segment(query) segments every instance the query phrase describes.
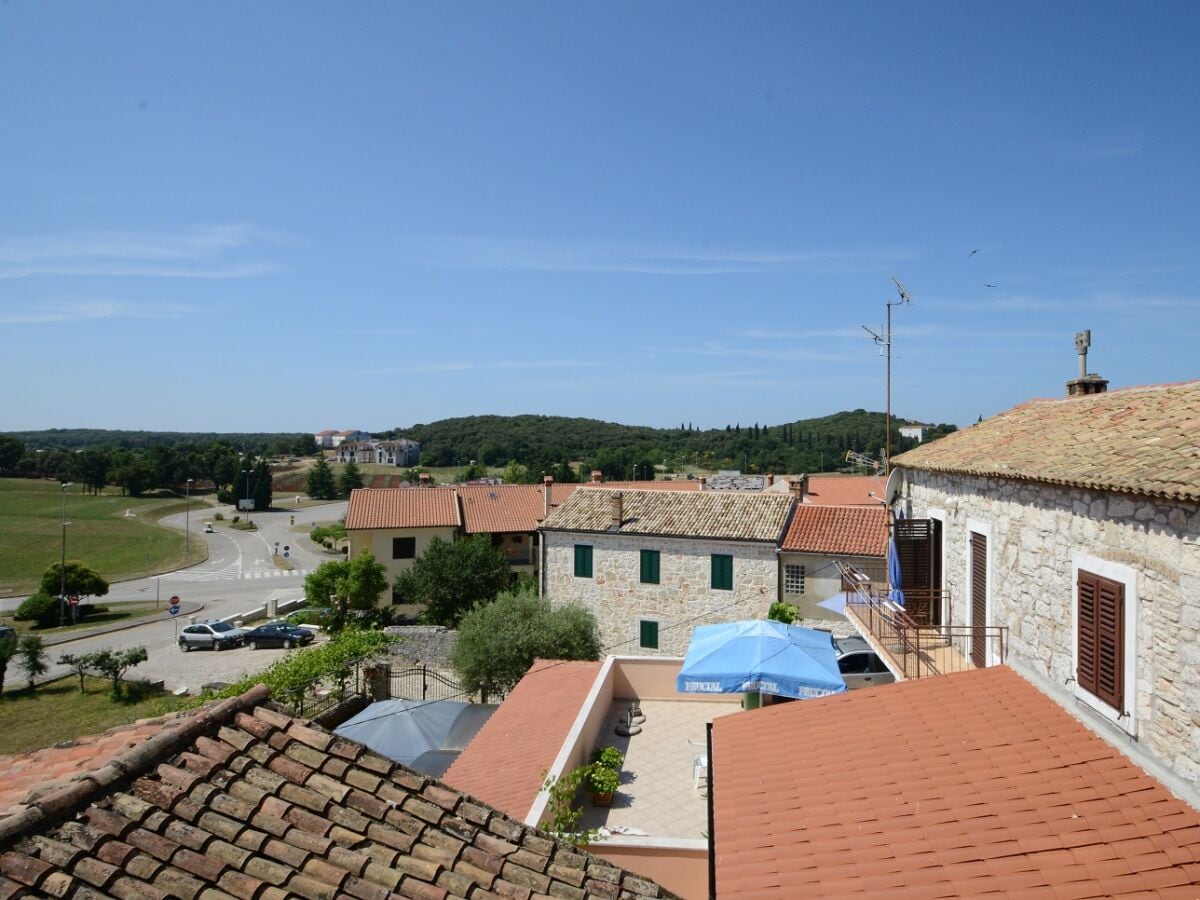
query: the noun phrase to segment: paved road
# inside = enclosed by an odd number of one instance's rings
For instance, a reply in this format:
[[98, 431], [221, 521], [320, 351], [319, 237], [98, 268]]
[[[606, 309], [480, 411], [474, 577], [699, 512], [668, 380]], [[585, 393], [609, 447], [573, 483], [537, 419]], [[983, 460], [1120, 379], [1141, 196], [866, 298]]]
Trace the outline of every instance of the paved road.
[[[210, 557], [202, 564], [160, 576], [112, 584], [104, 603], [161, 598], [165, 606], [161, 617], [131, 629], [68, 641], [50, 648], [50, 659], [57, 660], [63, 653], [83, 653], [106, 647], [146, 646], [150, 658], [131, 673], [133, 677], [164, 681], [168, 690], [183, 687], [193, 690], [208, 681], [229, 681], [264, 667], [284, 651], [238, 649], [229, 651], [181, 653], [175, 642], [176, 629], [185, 623], [175, 621], [165, 612], [166, 600], [174, 595], [204, 605], [196, 620], [227, 617], [265, 604], [270, 597], [280, 602], [303, 596], [303, 577], [323, 561], [343, 558], [320, 550], [305, 536], [290, 531], [292, 514], [297, 524], [335, 521], [345, 514], [346, 504], [342, 502], [294, 510], [252, 514], [259, 531], [243, 532], [217, 526], [216, 534], [203, 534], [203, 527], [216, 509], [192, 510], [189, 521], [192, 541], [207, 540]], [[272, 559], [275, 542], [290, 547], [288, 562], [296, 567], [291, 571], [278, 570]], [[22, 684], [21, 671], [11, 664], [4, 686], [13, 687]], [[162, 519], [162, 524], [183, 530], [185, 516], [181, 514]], [[0, 599], [0, 608], [14, 609], [23, 598]], [[70, 671], [55, 663], [49, 673], [51, 677]], [[231, 517], [230, 509], [223, 509], [227, 519]]]

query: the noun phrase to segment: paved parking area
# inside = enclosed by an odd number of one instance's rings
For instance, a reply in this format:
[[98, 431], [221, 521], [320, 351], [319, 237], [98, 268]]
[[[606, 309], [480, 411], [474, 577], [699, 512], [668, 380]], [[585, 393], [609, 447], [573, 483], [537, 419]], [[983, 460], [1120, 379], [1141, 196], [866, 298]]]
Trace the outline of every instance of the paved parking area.
[[[184, 686], [189, 693], [197, 694], [203, 684], [220, 681], [234, 682], [249, 674], [261, 671], [277, 659], [289, 652], [281, 649], [262, 649], [254, 650], [244, 647], [220, 651], [204, 650], [181, 651], [177, 646], [169, 645], [149, 649], [149, 659], [131, 671], [131, 677], [152, 681], [163, 681], [166, 689], [172, 691]], [[315, 646], [327, 638], [318, 635], [317, 641], [308, 646]]]

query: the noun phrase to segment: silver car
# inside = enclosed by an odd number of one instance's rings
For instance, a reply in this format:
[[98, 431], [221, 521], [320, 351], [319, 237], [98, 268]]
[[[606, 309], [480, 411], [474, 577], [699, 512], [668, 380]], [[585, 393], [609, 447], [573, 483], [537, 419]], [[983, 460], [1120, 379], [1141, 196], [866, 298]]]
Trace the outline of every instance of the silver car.
[[179, 634], [179, 647], [185, 652], [198, 648], [214, 649], [218, 651], [242, 645], [245, 632], [225, 622], [215, 621], [186, 626]]
[[849, 690], [857, 689], [876, 685], [895, 683], [895, 677], [866, 640], [857, 635], [843, 638], [835, 638], [834, 642], [838, 657], [839, 670]]

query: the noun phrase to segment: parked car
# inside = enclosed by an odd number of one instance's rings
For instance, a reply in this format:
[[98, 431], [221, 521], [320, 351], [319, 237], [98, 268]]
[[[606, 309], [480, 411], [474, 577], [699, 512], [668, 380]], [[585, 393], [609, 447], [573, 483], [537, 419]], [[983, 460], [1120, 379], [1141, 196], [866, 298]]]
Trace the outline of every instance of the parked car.
[[876, 685], [895, 683], [895, 677], [866, 640], [857, 635], [843, 638], [835, 638], [834, 642], [838, 657], [839, 670], [849, 690], [857, 689]]
[[9, 626], [0, 626], [0, 641], [9, 641], [16, 642], [17, 636], [15, 629]]
[[315, 635], [311, 630], [283, 622], [273, 622], [256, 627], [247, 632], [244, 637], [245, 644], [251, 649], [274, 647], [281, 647], [286, 650], [296, 646], [305, 646], [315, 640]]
[[204, 529], [204, 533], [215, 533], [214, 527], [213, 527], [212, 523], [205, 523]]
[[243, 643], [244, 630], [233, 626], [225, 622], [216, 621], [185, 626], [179, 634], [179, 646], [185, 652], [198, 648], [210, 648], [218, 651], [238, 646]]

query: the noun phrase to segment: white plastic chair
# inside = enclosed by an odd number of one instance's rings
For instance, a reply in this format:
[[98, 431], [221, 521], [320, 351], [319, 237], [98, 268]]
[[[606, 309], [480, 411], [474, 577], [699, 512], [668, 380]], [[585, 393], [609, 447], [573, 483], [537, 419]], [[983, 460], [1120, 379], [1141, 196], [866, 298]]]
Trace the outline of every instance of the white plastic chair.
[[698, 789], [700, 785], [701, 773], [707, 774], [708, 764], [707, 749], [706, 742], [689, 739], [685, 739], [692, 759], [694, 780], [694, 788]]

